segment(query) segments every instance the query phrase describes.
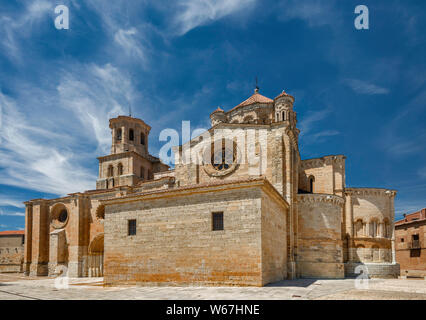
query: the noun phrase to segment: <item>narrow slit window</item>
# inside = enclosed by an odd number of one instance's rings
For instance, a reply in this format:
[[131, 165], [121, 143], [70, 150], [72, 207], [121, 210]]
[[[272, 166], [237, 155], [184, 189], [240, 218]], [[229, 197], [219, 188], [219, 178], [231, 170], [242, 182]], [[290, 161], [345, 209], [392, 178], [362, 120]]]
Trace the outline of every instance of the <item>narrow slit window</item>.
[[128, 220], [128, 234], [129, 236], [134, 235], [136, 235], [136, 220], [134, 219], [130, 220]]
[[134, 140], [134, 131], [135, 130], [131, 129], [129, 131], [129, 140], [132, 141]]
[[212, 214], [212, 229], [213, 231], [217, 231], [224, 230], [223, 213], [224, 212], [216, 212]]

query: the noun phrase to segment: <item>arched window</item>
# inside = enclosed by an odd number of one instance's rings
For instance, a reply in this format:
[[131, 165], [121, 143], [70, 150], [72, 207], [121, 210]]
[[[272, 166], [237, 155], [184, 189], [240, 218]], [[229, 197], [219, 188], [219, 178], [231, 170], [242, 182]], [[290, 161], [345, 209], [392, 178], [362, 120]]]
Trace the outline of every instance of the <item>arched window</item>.
[[122, 138], [122, 130], [120, 127], [118, 130], [117, 128], [116, 137], [116, 142], [119, 142], [117, 143], [121, 142]]
[[129, 131], [129, 140], [132, 141], [134, 140], [134, 131], [135, 130], [131, 129]]
[[282, 114], [282, 121], [285, 121], [286, 119], [285, 111], [283, 111]]
[[383, 237], [386, 238], [390, 237], [390, 225], [388, 219], [385, 219], [383, 223]]
[[143, 133], [141, 133], [141, 144], [144, 145], [145, 145], [145, 134]]
[[145, 179], [144, 171], [144, 167], [142, 165], [140, 168], [140, 177], [143, 179]]
[[370, 223], [370, 237], [373, 237], [374, 238], [378, 236], [378, 224], [376, 220], [372, 220]]
[[248, 124], [253, 123], [253, 117], [250, 115], [249, 115], [245, 117], [243, 121], [243, 123]]
[[357, 220], [355, 223], [354, 233], [356, 237], [362, 237], [363, 235], [363, 224], [362, 220]]
[[118, 173], [119, 177], [121, 175], [123, 175], [123, 166], [120, 162], [118, 165]]
[[108, 177], [112, 177], [114, 174], [114, 170], [112, 165], [109, 165], [108, 168], [107, 175]]
[[314, 193], [314, 186], [315, 178], [312, 176], [310, 176], [309, 179], [309, 191], [310, 193]]

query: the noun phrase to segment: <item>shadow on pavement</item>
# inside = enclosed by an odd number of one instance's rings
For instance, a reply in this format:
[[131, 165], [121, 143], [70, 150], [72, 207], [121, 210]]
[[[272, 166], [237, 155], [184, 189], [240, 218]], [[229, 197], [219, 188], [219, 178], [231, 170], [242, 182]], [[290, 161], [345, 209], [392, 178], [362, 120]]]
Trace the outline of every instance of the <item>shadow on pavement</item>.
[[266, 285], [266, 287], [308, 287], [313, 284], [320, 279], [297, 279], [295, 280], [284, 280]]

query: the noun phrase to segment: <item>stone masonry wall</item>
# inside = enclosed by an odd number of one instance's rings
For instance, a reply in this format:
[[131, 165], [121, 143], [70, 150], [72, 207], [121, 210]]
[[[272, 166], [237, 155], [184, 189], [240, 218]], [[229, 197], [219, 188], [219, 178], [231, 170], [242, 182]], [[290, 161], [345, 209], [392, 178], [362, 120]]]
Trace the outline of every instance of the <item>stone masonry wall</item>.
[[22, 236], [0, 236], [0, 272], [22, 272], [23, 270], [24, 246], [22, 242]]
[[264, 193], [262, 197], [262, 272], [263, 284], [265, 284], [279, 281], [287, 278], [287, 239], [286, 235], [287, 225], [287, 216], [289, 212], [287, 208], [275, 200], [268, 194]]
[[393, 204], [395, 192], [390, 190], [369, 188], [348, 188], [345, 190], [346, 198], [346, 234], [350, 236], [348, 244], [348, 249], [349, 261], [356, 262], [373, 263], [390, 263], [393, 261], [392, 254], [392, 247], [394, 212], [394, 206]]
[[[238, 285], [261, 286], [269, 279], [282, 277], [270, 264], [267, 269], [262, 270], [262, 214], [269, 215], [262, 212], [262, 190], [258, 187], [234, 189], [153, 199], [145, 199], [141, 201], [106, 205], [105, 234], [105, 255], [104, 280], [106, 284], [141, 284], [150, 285], [161, 284]], [[212, 212], [224, 212], [224, 231], [212, 231]], [[271, 263], [283, 263], [278, 243], [271, 251]], [[137, 233], [133, 236], [128, 236], [128, 219], [137, 219]], [[274, 213], [278, 222], [283, 218], [285, 214]], [[263, 271], [266, 276], [266, 280], [261, 279]], [[276, 231], [282, 229], [277, 226]], [[282, 227], [286, 225], [281, 221]], [[271, 211], [277, 210], [271, 207]]]
[[298, 275], [302, 277], [339, 278], [344, 278], [344, 271], [342, 245], [341, 236], [341, 215], [344, 201], [341, 197], [328, 195], [305, 194], [307, 195], [298, 195], [298, 209], [299, 213], [298, 218]]

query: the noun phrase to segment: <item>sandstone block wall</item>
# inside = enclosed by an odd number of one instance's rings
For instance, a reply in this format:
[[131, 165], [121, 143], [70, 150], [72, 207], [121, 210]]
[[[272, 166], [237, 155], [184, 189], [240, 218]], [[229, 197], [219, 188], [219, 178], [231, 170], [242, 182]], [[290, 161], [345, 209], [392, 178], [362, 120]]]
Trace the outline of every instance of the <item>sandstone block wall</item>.
[[369, 278], [395, 278], [399, 276], [400, 272], [400, 268], [399, 264], [389, 263], [362, 263], [350, 262], [345, 264], [345, 273], [347, 277], [358, 277], [360, 274], [360, 270], [366, 271]]
[[287, 278], [287, 239], [286, 235], [287, 225], [287, 217], [289, 213], [288, 208], [284, 207], [281, 203], [282, 202], [274, 200], [269, 194], [264, 193], [262, 196], [262, 216], [261, 220], [262, 228], [262, 280], [263, 284], [266, 284], [279, 281]]
[[[210, 131], [211, 135], [206, 134], [205, 137], [201, 136], [182, 146], [182, 149], [174, 148], [175, 159], [176, 165], [174, 175], [178, 186], [208, 183], [220, 180], [225, 181], [258, 177], [265, 176], [280, 193], [284, 196], [284, 189], [289, 187], [285, 185], [286, 166], [285, 162], [286, 157], [294, 156], [289, 151], [285, 149], [284, 142], [285, 137], [286, 123], [281, 123], [273, 126], [244, 124], [237, 127], [227, 124], [222, 124], [216, 127], [215, 130], [223, 130], [224, 136], [213, 136], [214, 130]], [[210, 163], [211, 159], [209, 152], [213, 151], [211, 145], [214, 141], [219, 141], [223, 138], [231, 143], [235, 143], [237, 152], [238, 164], [226, 174], [222, 175], [213, 169]], [[297, 175], [297, 167], [294, 174]], [[297, 186], [297, 177], [295, 183]]]
[[[345, 185], [345, 157], [341, 155], [334, 156], [328, 156], [321, 158], [302, 160], [301, 162], [299, 174], [299, 189], [309, 192], [324, 194], [335, 194], [342, 196]], [[313, 190], [310, 190], [309, 180], [312, 176], [314, 179]]]
[[341, 218], [344, 200], [340, 197], [331, 195], [304, 194], [297, 197], [297, 207], [299, 212], [298, 219], [298, 240], [297, 238], [298, 252], [297, 260], [298, 274], [301, 277], [313, 278], [317, 277], [322, 278], [344, 278], [343, 254], [341, 236]]
[[381, 263], [385, 262], [389, 263], [393, 261], [392, 245], [394, 226], [394, 201], [395, 191], [382, 189], [366, 188], [348, 188], [345, 190], [346, 198], [346, 234], [351, 238], [348, 242], [348, 249], [349, 261], [370, 263], [372, 262]]
[[22, 272], [23, 270], [24, 247], [23, 243], [23, 236], [14, 236], [0, 236], [0, 272]]
[[[104, 280], [106, 284], [143, 284], [147, 285], [172, 284], [237, 285], [260, 286], [273, 279], [281, 279], [284, 273], [280, 269], [285, 260], [285, 240], [280, 240], [272, 246], [269, 236], [262, 241], [262, 228], [268, 229], [276, 235], [285, 232], [285, 212], [278, 212], [278, 206], [271, 205], [262, 206], [263, 190], [259, 187], [248, 187], [241, 189], [217, 190], [213, 192], [208, 192], [152, 198], [142, 198], [138, 201], [115, 204], [106, 204]], [[212, 212], [224, 212], [224, 231], [212, 231]], [[133, 236], [128, 235], [128, 219], [136, 219], [137, 233]], [[278, 225], [262, 224], [270, 215]], [[282, 208], [284, 202], [275, 198], [274, 202], [279, 202]], [[262, 248], [268, 249], [263, 256]]]

